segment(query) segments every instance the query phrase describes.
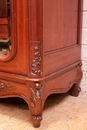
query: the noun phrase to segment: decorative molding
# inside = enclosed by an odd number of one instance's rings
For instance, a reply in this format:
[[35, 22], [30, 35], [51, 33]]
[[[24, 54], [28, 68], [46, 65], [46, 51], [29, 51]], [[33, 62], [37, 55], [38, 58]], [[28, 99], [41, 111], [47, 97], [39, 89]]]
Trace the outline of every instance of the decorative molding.
[[34, 58], [32, 62], [32, 68], [31, 73], [33, 76], [42, 75], [41, 66], [41, 62], [42, 60], [41, 55], [39, 49], [39, 44], [35, 44], [34, 49]]
[[1, 81], [0, 82], [0, 92], [4, 92], [8, 90], [9, 91], [15, 90], [16, 88], [16, 87], [10, 84], [8, 84], [8, 85], [4, 83]]

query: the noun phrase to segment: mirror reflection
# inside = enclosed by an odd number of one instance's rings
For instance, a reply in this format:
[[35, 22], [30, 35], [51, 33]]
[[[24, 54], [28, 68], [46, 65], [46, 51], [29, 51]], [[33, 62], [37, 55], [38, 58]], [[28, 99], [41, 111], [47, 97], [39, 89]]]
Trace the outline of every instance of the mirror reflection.
[[0, 0], [0, 57], [6, 56], [10, 53], [11, 47], [11, 33], [10, 28], [11, 24], [10, 17], [10, 0]]

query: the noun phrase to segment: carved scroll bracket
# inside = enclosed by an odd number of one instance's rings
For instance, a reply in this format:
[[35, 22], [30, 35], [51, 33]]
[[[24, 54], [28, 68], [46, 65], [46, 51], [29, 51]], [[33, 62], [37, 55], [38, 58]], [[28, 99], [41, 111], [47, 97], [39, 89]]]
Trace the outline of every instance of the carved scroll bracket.
[[[40, 50], [40, 41], [36, 41], [38, 42], [35, 42], [34, 47], [34, 58], [32, 62], [31, 67], [32, 68], [31, 71], [31, 75], [36, 76], [40, 75], [38, 76], [42, 75], [41, 66], [41, 62], [42, 60]], [[38, 45], [38, 43], [39, 43], [39, 44]]]

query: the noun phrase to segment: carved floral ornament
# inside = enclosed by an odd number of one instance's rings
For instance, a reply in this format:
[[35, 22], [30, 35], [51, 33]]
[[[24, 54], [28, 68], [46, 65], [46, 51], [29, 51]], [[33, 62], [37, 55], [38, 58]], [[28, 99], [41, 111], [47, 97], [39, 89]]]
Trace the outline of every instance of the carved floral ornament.
[[0, 92], [5, 91], [6, 91], [7, 87], [8, 86], [4, 83], [0, 81]]
[[42, 72], [40, 68], [41, 68], [41, 60], [42, 62], [41, 55], [39, 49], [39, 44], [35, 44], [34, 49], [34, 58], [32, 62], [32, 68], [31, 73], [33, 76], [42, 75]]
[[5, 82], [0, 81], [0, 92], [5, 92], [6, 90], [11, 91], [16, 89], [16, 87], [8, 83], [8, 84], [3, 83]]

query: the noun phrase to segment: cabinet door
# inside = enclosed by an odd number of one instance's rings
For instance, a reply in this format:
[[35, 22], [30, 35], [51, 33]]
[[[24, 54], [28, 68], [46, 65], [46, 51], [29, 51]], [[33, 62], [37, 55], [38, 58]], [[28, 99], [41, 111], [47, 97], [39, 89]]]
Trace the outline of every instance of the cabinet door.
[[27, 47], [27, 28], [28, 30], [27, 23], [27, 13], [26, 8], [27, 4], [27, 0], [0, 0], [0, 72], [5, 72], [14, 73], [18, 74], [27, 75]]

